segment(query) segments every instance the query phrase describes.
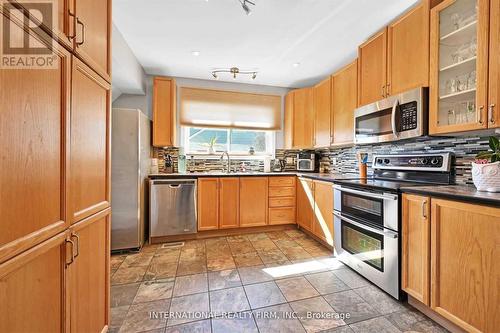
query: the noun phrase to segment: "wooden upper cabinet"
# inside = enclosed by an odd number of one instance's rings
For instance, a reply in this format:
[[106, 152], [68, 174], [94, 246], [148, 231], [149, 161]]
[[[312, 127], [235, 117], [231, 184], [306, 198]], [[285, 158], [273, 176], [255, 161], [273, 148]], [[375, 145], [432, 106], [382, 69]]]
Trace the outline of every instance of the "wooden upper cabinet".
[[312, 228], [314, 216], [314, 185], [312, 180], [303, 178], [299, 178], [297, 185], [297, 191], [296, 198], [297, 202], [296, 206], [297, 212], [297, 224], [301, 227], [306, 229], [312, 232]]
[[314, 121], [313, 100], [313, 88], [302, 88], [294, 91], [293, 126], [293, 148], [313, 148]]
[[110, 85], [81, 61], [74, 58], [72, 76], [72, 91], [70, 161], [70, 194], [69, 209], [71, 213], [71, 222], [73, 223], [109, 207], [110, 197]]
[[427, 87], [429, 84], [429, 38], [430, 0], [422, 0], [418, 5], [392, 23], [388, 27], [388, 66], [386, 95], [391, 95], [403, 92], [413, 88], [422, 87]]
[[176, 85], [174, 79], [163, 77], [155, 77], [153, 80], [153, 146], [158, 147], [166, 147], [175, 145], [176, 127]]
[[[488, 63], [494, 63], [498, 58], [495, 54], [493, 60], [488, 61], [488, 55], [494, 55], [489, 49], [490, 29], [496, 26], [497, 32], [491, 35], [499, 34], [494, 15], [490, 27], [490, 10], [489, 1], [445, 0], [431, 10], [430, 60], [430, 92], [429, 115], [429, 134], [446, 134], [486, 129], [490, 122], [488, 115], [488, 77], [494, 78], [488, 70]], [[498, 6], [498, 0], [492, 4], [492, 12], [495, 12], [494, 5]], [[455, 23], [456, 16], [462, 18]], [[491, 92], [499, 88], [493, 88], [490, 92], [491, 98]]]
[[387, 54], [387, 28], [385, 28], [373, 36], [359, 47], [358, 54], [358, 106], [361, 106], [375, 102], [386, 97], [387, 96], [386, 92]]
[[65, 49], [56, 45], [53, 52], [58, 66], [54, 69], [4, 69], [0, 70], [0, 154], [0, 263], [64, 230], [69, 224], [65, 205], [67, 184], [68, 164], [65, 157], [68, 150], [68, 132], [65, 127], [69, 119], [71, 57]]
[[110, 83], [111, 81], [111, 31], [112, 27], [111, 16], [111, 0], [74, 0], [74, 18], [70, 15], [75, 33], [74, 43], [77, 56], [81, 58], [85, 63], [91, 67]]
[[294, 99], [294, 95], [293, 91], [288, 93], [285, 97], [284, 121], [284, 149], [293, 149], [293, 115]]
[[313, 88], [314, 95], [313, 99], [314, 107], [314, 147], [318, 148], [321, 147], [326, 147], [330, 146], [331, 138], [331, 130], [330, 130], [332, 106], [332, 82], [330, 77], [321, 82]]
[[[0, 265], [0, 293], [2, 300], [0, 304], [0, 332], [67, 332], [64, 319], [66, 306], [65, 301], [65, 283], [66, 275], [65, 264], [67, 252], [66, 245], [67, 232], [63, 232]], [[29, 319], [25, 318], [29, 313]]]
[[402, 289], [419, 301], [429, 306], [430, 280], [430, 198], [422, 196], [404, 194], [402, 204]]
[[198, 214], [198, 231], [207, 230], [211, 230], [218, 229], [219, 211], [219, 178], [199, 178], [198, 181], [197, 196], [198, 200], [197, 204]]
[[497, 332], [500, 325], [500, 286], [499, 282], [500, 270], [499, 251], [500, 237], [500, 208], [496, 208], [484, 206], [437, 199], [432, 198], [431, 206], [431, 308], [441, 315], [469, 332]]
[[332, 95], [332, 117], [331, 121], [332, 135], [332, 144], [349, 144], [354, 142], [354, 111], [357, 107], [358, 77], [357, 60], [354, 61], [332, 76], [333, 86], [334, 87]]
[[228, 228], [235, 228], [239, 227], [239, 194], [240, 190], [239, 185], [239, 178], [235, 177], [221, 177], [219, 180], [219, 229]]
[[73, 226], [70, 230], [70, 236], [75, 245], [74, 249], [75, 260], [69, 267], [70, 307], [70, 332], [102, 332], [109, 323], [109, 257], [110, 217], [108, 209]]
[[240, 226], [243, 227], [267, 225], [268, 221], [268, 177], [240, 177]]
[[500, 99], [500, 56], [498, 56], [500, 53], [500, 0], [490, 0], [490, 31], [489, 70], [488, 117], [488, 128], [500, 128], [500, 105], [499, 107]]
[[314, 181], [314, 215], [312, 233], [333, 247], [333, 211], [334, 207], [333, 188], [333, 184], [330, 182], [318, 181]]

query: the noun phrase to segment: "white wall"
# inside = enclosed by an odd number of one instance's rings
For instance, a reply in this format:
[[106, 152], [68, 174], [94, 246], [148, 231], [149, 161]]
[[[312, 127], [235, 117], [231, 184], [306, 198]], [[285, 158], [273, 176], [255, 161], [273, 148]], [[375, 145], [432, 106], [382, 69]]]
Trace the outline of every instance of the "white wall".
[[113, 91], [112, 98], [114, 102], [122, 94], [136, 94], [140, 95], [146, 93], [146, 75], [142, 67], [120, 32], [113, 23], [112, 28], [112, 67], [113, 69], [112, 84]]

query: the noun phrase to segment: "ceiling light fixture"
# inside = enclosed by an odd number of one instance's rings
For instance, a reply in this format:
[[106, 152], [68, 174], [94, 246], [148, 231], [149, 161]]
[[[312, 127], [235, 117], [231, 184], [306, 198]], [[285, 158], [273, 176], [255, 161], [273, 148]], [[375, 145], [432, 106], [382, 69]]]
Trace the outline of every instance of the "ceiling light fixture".
[[251, 1], [247, 0], [238, 0], [240, 3], [243, 9], [247, 16], [250, 15], [251, 15], [252, 12], [248, 4], [255, 6], [255, 3]]
[[195, 56], [199, 56], [200, 55], [200, 51], [192, 51], [192, 55]]
[[237, 79], [237, 75], [251, 75], [252, 80], [255, 80], [257, 76], [258, 71], [240, 71], [240, 69], [236, 67], [233, 67], [229, 69], [220, 69], [214, 70], [211, 72], [212, 76], [216, 79], [218, 79], [218, 73], [229, 73], [232, 75], [233, 79]]
[[293, 67], [295, 67], [295, 68], [300, 66], [300, 63], [298, 62], [296, 63], [295, 64], [294, 62]]

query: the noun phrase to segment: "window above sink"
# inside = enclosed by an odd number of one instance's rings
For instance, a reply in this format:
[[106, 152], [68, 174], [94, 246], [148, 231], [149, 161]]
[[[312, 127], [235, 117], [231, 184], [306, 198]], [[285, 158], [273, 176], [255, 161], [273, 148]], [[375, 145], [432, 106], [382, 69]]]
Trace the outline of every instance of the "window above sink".
[[[273, 156], [275, 148], [275, 131], [255, 130], [245, 130], [229, 128], [213, 128], [193, 127], [183, 126], [181, 129], [181, 145], [187, 155], [199, 155], [208, 158], [211, 156], [218, 158], [222, 152], [226, 151], [232, 156], [243, 159], [260, 159], [266, 156]], [[252, 146], [255, 154], [249, 153]]]

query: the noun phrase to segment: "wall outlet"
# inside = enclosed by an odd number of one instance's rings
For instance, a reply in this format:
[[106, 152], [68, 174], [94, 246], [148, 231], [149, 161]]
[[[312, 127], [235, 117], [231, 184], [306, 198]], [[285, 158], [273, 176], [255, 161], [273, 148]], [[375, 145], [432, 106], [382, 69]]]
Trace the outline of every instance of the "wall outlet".
[[287, 157], [286, 160], [286, 164], [293, 164], [294, 159], [292, 158], [294, 157]]
[[331, 164], [334, 166], [338, 165], [337, 164], [337, 158], [331, 158]]

